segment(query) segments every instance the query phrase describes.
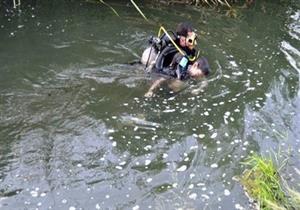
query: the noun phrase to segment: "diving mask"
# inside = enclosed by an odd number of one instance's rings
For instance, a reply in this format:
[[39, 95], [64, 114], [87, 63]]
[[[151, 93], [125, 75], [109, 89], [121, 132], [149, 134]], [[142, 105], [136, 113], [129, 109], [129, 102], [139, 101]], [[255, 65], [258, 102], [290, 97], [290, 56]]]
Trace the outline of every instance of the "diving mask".
[[198, 35], [194, 32], [193, 32], [186, 37], [188, 38], [186, 38], [188, 43], [193, 46], [197, 45], [197, 40], [196, 42], [197, 36]]

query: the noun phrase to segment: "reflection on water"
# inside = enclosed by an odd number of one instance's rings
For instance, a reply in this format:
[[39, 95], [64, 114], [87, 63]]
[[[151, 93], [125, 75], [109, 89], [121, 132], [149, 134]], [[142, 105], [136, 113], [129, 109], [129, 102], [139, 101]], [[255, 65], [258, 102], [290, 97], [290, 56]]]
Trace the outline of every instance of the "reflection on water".
[[[173, 93], [164, 86], [155, 97], [150, 99], [142, 97], [149, 86], [150, 77], [144, 73], [143, 67], [126, 64], [136, 59], [144, 47], [148, 36], [153, 33], [153, 26], [145, 25], [133, 8], [117, 3], [113, 5], [124, 19], [119, 19], [111, 15], [106, 7], [83, 3], [63, 3], [60, 9], [54, 10], [52, 5], [38, 5], [24, 8], [21, 12], [4, 16], [0, 23], [3, 49], [0, 53], [1, 64], [0, 91], [0, 208], [8, 209], [173, 209], [249, 209], [249, 202], [240, 185], [234, 180], [244, 169], [240, 162], [249, 155], [255, 152], [266, 154], [280, 151], [279, 160], [290, 157], [284, 175], [294, 187], [299, 181], [299, 79], [300, 58], [299, 47], [299, 11], [295, 5], [281, 7], [274, 3], [257, 3], [256, 7], [245, 11], [240, 19], [228, 19], [213, 11], [203, 10], [203, 19], [194, 22], [201, 34], [199, 42], [203, 53], [209, 60], [213, 69], [206, 88], [195, 95], [192, 89], [199, 87], [198, 83], [190, 82], [184, 91]], [[144, 11], [163, 20], [169, 28], [183, 19], [198, 17], [199, 12], [189, 8], [182, 9], [181, 17], [173, 17], [174, 8], [169, 9], [151, 8]]]

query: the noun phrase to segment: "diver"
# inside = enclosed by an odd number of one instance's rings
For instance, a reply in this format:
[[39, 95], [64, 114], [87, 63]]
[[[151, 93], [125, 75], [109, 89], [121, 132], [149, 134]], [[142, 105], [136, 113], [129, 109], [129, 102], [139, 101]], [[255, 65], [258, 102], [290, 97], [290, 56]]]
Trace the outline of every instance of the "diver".
[[161, 84], [168, 80], [169, 84], [169, 87], [175, 86], [171, 84], [179, 83], [190, 78], [195, 79], [199, 79], [204, 77], [208, 75], [210, 70], [208, 62], [206, 58], [201, 58], [197, 60], [198, 54], [195, 48], [197, 44], [196, 40], [197, 36], [193, 28], [190, 23], [180, 23], [176, 29], [176, 33], [164, 31], [164, 34], [158, 37], [152, 37], [149, 42], [151, 46], [144, 51], [142, 56], [141, 63], [145, 65], [147, 73], [154, 73], [161, 76], [157, 79], [156, 78], [150, 88], [145, 95], [146, 97], [150, 97], [154, 95], [154, 90], [158, 88]]
[[[197, 56], [197, 52], [195, 48], [197, 41], [196, 43], [197, 36], [191, 24], [187, 22], [184, 22], [177, 25], [176, 33], [171, 31], [167, 31], [161, 26], [158, 37], [150, 37], [149, 42], [150, 46], [144, 51], [141, 59], [141, 63], [146, 66], [147, 72], [151, 72], [154, 67], [157, 70], [161, 70], [166, 67], [170, 65], [172, 61], [175, 54], [179, 53], [184, 56], [189, 60], [185, 65], [191, 64], [195, 60]], [[161, 31], [165, 32], [161, 36]]]

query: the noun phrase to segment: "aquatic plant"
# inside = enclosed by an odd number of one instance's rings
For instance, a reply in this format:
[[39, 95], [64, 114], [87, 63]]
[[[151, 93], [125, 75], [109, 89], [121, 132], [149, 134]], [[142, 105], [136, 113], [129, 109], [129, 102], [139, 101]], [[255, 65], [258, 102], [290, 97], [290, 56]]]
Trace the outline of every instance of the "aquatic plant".
[[243, 175], [241, 178], [241, 182], [245, 188], [250, 197], [254, 198], [258, 202], [261, 209], [274, 209], [274, 206], [278, 206], [278, 208], [281, 208], [281, 205], [287, 203], [287, 200], [283, 191], [281, 187], [279, 175], [276, 168], [271, 159], [264, 158], [259, 156], [255, 154], [247, 159], [243, 164], [248, 165], [252, 168], [244, 171]]
[[241, 183], [249, 197], [253, 198], [258, 204], [258, 209], [268, 210], [299, 209], [300, 205], [300, 193], [294, 190], [289, 188], [287, 184], [283, 184], [283, 180], [280, 175], [278, 168], [274, 163], [271, 158], [265, 158], [256, 154], [254, 154], [247, 159], [243, 164], [251, 167], [245, 170], [240, 178]]
[[99, 2], [110, 8], [115, 15], [119, 17], [120, 17], [118, 13], [113, 7], [108, 4], [109, 3], [104, 2], [104, 0], [99, 0]]

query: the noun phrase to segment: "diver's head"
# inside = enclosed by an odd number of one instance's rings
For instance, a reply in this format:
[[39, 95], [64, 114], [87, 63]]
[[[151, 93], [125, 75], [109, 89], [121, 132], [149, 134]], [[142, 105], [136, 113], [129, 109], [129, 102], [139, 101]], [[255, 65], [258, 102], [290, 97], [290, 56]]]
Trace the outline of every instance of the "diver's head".
[[198, 59], [193, 63], [193, 64], [188, 70], [190, 77], [197, 79], [204, 78], [202, 77], [208, 76], [208, 75], [210, 71], [210, 67], [206, 58], [202, 57]]
[[182, 22], [184, 23], [179, 23], [176, 29], [176, 34], [179, 40], [179, 45], [182, 47], [187, 47], [191, 50], [194, 49], [195, 45], [197, 44], [196, 41], [197, 36], [195, 32], [194, 33], [194, 29], [191, 24], [192, 23], [186, 22]]

